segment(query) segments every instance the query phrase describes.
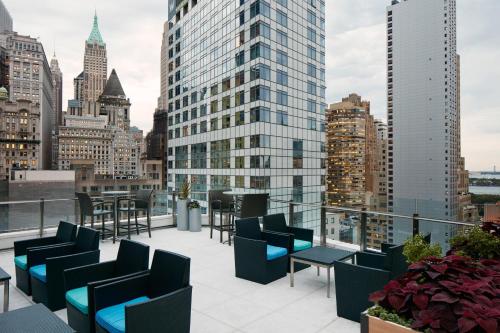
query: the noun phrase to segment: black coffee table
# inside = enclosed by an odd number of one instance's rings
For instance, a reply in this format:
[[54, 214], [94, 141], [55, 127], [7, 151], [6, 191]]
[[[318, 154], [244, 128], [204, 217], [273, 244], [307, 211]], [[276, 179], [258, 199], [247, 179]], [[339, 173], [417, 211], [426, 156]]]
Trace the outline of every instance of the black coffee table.
[[3, 308], [3, 312], [7, 312], [9, 307], [9, 285], [11, 277], [8, 273], [6, 273], [1, 267], [0, 269], [0, 283], [2, 283], [4, 287], [4, 297]]
[[54, 333], [72, 333], [76, 332], [42, 304], [37, 304], [31, 306], [0, 314], [0, 331], [12, 333], [45, 333], [49, 332]]
[[318, 246], [306, 250], [290, 254], [290, 286], [293, 287], [294, 285], [294, 263], [296, 262], [316, 266], [318, 267], [318, 276], [319, 274], [319, 268], [322, 267], [327, 269], [327, 297], [330, 298], [330, 271], [333, 266], [334, 262], [345, 258], [351, 255], [354, 252], [326, 247], [322, 246]]

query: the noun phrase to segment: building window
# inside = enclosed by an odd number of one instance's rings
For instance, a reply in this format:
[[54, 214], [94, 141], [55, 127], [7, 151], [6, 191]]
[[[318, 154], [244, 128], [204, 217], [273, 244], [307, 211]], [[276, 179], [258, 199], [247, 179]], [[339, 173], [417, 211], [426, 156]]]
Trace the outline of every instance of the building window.
[[265, 59], [270, 59], [271, 50], [269, 45], [259, 42], [251, 46], [250, 51], [250, 56], [251, 60], [257, 59], [257, 58], [261, 57]]
[[244, 91], [240, 91], [235, 94], [235, 106], [240, 106], [245, 104], [245, 93]]
[[224, 92], [228, 91], [231, 87], [231, 79], [229, 78], [227, 78], [222, 81], [222, 92]]
[[277, 75], [276, 79], [277, 83], [281, 85], [288, 86], [288, 76], [287, 72], [281, 70], [277, 70], [276, 75]]
[[316, 43], [317, 37], [316, 31], [313, 29], [309, 27], [307, 29], [307, 38], [312, 42]]
[[317, 130], [317, 122], [315, 118], [313, 117], [308, 117], [308, 129], [311, 130]]
[[244, 169], [245, 167], [245, 157], [243, 156], [237, 156], [239, 157], [235, 157], [235, 168], [238, 169]]
[[315, 82], [309, 81], [307, 83], [307, 91], [309, 94], [316, 95], [317, 93], [317, 86]]
[[230, 127], [231, 123], [230, 118], [231, 120], [231, 116], [230, 115], [226, 115], [222, 117], [222, 127], [223, 129], [228, 128]]
[[235, 139], [235, 149], [244, 149], [245, 147], [245, 138], [243, 137], [238, 137], [236, 138]]
[[276, 123], [280, 125], [287, 126], [288, 126], [288, 113], [284, 111], [277, 111], [276, 116]]
[[269, 135], [252, 135], [250, 138], [250, 148], [270, 148], [270, 140], [271, 140]]
[[240, 51], [240, 52], [236, 54], [235, 58], [236, 64], [237, 67], [243, 65], [245, 62], [245, 53], [244, 51]]
[[251, 4], [250, 9], [250, 17], [252, 18], [260, 14], [266, 17], [270, 17], [270, 4], [262, 0], [257, 0]]
[[268, 176], [250, 176], [250, 188], [255, 189], [270, 189], [271, 186], [270, 181], [270, 177]]
[[256, 108], [251, 108], [250, 113], [250, 117], [251, 117], [250, 121], [251, 123], [258, 122], [270, 122], [270, 109], [265, 107], [254, 107]]
[[210, 152], [211, 168], [214, 169], [226, 169], [230, 168], [230, 139], [214, 141], [211, 142]]
[[288, 47], [288, 38], [287, 33], [286, 33], [282, 31], [278, 30], [277, 29], [276, 34], [277, 43], [286, 47]]
[[270, 88], [266, 86], [258, 85], [250, 88], [250, 101], [253, 102], [260, 100], [263, 101], [270, 101]]
[[231, 98], [230, 96], [226, 96], [222, 98], [222, 110], [226, 110], [231, 108]]
[[278, 64], [285, 66], [288, 66], [288, 56], [286, 52], [279, 50], [276, 51], [277, 58], [276, 60]]
[[200, 144], [195, 144], [191, 145], [191, 168], [194, 169], [205, 169], [207, 166], [207, 143], [198, 143]]
[[303, 167], [303, 141], [301, 140], [294, 140], [293, 143], [293, 168], [296, 169], [302, 169]]
[[235, 113], [235, 126], [245, 125], [245, 113], [244, 111], [240, 111]]
[[259, 21], [251, 25], [250, 30], [250, 39], [253, 39], [259, 36], [261, 36], [270, 39], [270, 26], [266, 23]]
[[258, 64], [253, 66], [252, 65], [250, 72], [250, 76], [251, 81], [254, 80], [259, 79], [266, 80], [270, 80], [271, 72], [271, 70], [269, 66], [262, 64]]
[[276, 103], [279, 105], [288, 106], [288, 93], [284, 91], [278, 90], [276, 94], [277, 98]]
[[312, 47], [313, 46], [308, 46], [307, 49], [307, 56], [311, 59], [316, 60], [317, 58], [317, 53], [316, 48]]
[[210, 110], [212, 114], [218, 112], [218, 100], [213, 100], [212, 102], [211, 100], [210, 109], [212, 110]]
[[270, 160], [271, 160], [270, 156], [250, 156], [250, 168], [254, 169], [258, 169], [261, 168], [266, 169], [271, 168], [271, 164]]
[[245, 188], [245, 177], [243, 176], [235, 176], [235, 187], [238, 188]]
[[307, 106], [308, 112], [315, 113], [316, 113], [317, 105], [315, 101], [310, 99], [307, 102]]
[[210, 120], [210, 124], [211, 124], [210, 128], [212, 132], [213, 131], [218, 130], [218, 119], [216, 118], [214, 118]]
[[236, 73], [235, 78], [235, 86], [237, 87], [245, 83], [245, 72], [243, 71], [239, 71], [241, 72]]
[[285, 27], [287, 27], [287, 14], [281, 11], [282, 10], [277, 10], [276, 13], [276, 21], [280, 24]]

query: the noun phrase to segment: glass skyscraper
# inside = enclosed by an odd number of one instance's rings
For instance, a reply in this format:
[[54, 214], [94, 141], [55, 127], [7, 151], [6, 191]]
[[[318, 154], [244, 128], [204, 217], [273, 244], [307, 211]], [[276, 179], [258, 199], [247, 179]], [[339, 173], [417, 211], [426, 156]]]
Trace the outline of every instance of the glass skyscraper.
[[[211, 189], [238, 188], [266, 190], [273, 199], [319, 204], [324, 198], [325, 128], [325, 5], [323, 0], [184, 0], [169, 0], [168, 67], [168, 147], [166, 155], [167, 174], [166, 183], [169, 192], [179, 188], [186, 179], [192, 183], [192, 198], [200, 201], [203, 211], [207, 206], [207, 191]], [[319, 211], [297, 206], [293, 221], [314, 227], [319, 223]], [[284, 210], [287, 204], [271, 202], [271, 212]]]

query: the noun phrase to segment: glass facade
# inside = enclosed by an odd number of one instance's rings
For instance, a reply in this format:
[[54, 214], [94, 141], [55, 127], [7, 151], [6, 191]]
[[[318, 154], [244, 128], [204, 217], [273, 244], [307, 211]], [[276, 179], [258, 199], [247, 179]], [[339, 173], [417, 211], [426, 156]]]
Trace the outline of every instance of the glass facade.
[[[207, 198], [203, 193], [210, 189], [229, 188], [267, 189], [272, 199], [295, 200], [307, 203], [320, 203], [323, 195], [325, 170], [321, 163], [325, 157], [323, 146], [325, 133], [321, 130], [324, 123], [325, 89], [324, 72], [324, 1], [320, 0], [201, 0], [195, 1], [188, 0], [179, 2], [175, 16], [171, 15], [169, 33], [168, 72], [169, 153], [167, 157], [168, 170], [167, 185], [170, 192], [179, 188], [181, 180], [188, 179], [195, 185], [197, 199]], [[311, 228], [319, 224], [319, 212], [298, 206], [297, 217]], [[270, 202], [270, 213], [288, 211], [288, 204]], [[206, 208], [207, 202], [202, 200], [201, 205]]]

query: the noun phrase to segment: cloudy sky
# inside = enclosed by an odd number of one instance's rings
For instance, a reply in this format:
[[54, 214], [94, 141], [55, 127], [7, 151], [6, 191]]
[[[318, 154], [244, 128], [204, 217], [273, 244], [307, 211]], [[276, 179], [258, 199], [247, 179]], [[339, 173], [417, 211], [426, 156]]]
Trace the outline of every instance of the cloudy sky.
[[[167, 16], [167, 0], [92, 0], [3, 0], [14, 19], [14, 29], [18, 32], [40, 38], [49, 57], [56, 51], [64, 76], [64, 105], [73, 93], [72, 79], [82, 71], [84, 43], [90, 32], [95, 7], [100, 19], [100, 30], [107, 45], [109, 66], [116, 69], [124, 88], [132, 103], [132, 123], [147, 132], [152, 126], [152, 117], [159, 93], [159, 62], [162, 26]], [[471, 170], [491, 169], [495, 163], [500, 170], [500, 65], [500, 43], [498, 15], [500, 8], [500, 0], [458, 0], [458, 50], [462, 57], [462, 145], [467, 167]], [[385, 98], [385, 7], [390, 0], [327, 0], [327, 102], [332, 103], [351, 92], [355, 92], [372, 101], [373, 113], [384, 121], [386, 117]]]

